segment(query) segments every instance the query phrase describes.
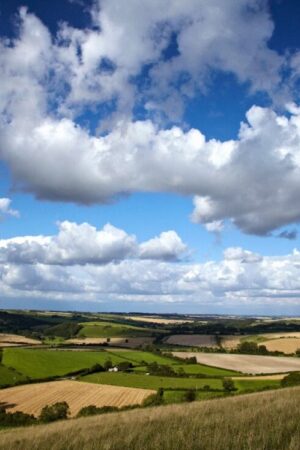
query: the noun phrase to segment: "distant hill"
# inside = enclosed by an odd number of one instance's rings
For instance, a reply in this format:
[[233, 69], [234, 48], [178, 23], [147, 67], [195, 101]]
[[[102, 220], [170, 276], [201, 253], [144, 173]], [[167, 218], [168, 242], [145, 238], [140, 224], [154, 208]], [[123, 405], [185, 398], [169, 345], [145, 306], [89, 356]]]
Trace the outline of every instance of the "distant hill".
[[0, 432], [0, 449], [13, 450], [161, 450], [299, 450], [300, 436], [300, 387], [221, 399], [184, 404], [142, 409], [59, 422], [51, 424]]

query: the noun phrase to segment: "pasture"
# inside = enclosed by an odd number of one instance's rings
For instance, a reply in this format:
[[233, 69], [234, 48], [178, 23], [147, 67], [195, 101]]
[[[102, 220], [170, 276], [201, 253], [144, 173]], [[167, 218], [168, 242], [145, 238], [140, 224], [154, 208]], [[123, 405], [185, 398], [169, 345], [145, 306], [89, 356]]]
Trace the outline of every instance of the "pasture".
[[243, 373], [252, 374], [275, 373], [281, 373], [300, 370], [300, 358], [286, 357], [261, 356], [253, 355], [229, 354], [184, 352], [173, 352], [173, 355], [177, 357], [184, 358], [195, 356], [199, 363], [231, 370], [235, 370]]
[[110, 359], [114, 365], [124, 360], [118, 356], [104, 351], [79, 351], [57, 350], [9, 348], [4, 349], [2, 363], [8, 367], [12, 367], [21, 373], [33, 379], [45, 378], [53, 376], [62, 376], [68, 373], [92, 367], [95, 363], [103, 364]]
[[15, 370], [13, 369], [0, 364], [0, 388], [4, 386], [11, 385], [13, 385], [21, 381], [27, 380], [26, 379], [26, 377]]
[[127, 373], [111, 373], [105, 372], [103, 373], [98, 373], [84, 376], [80, 378], [81, 381], [85, 381], [90, 383], [105, 384], [109, 384], [119, 386], [135, 387], [145, 389], [152, 389], [156, 390], [160, 388], [169, 389], [200, 389], [207, 385], [208, 385], [213, 389], [222, 389], [222, 379], [206, 378], [189, 378], [157, 376], [143, 374]]
[[124, 337], [133, 337], [150, 336], [153, 331], [153, 329], [116, 323], [112, 322], [106, 322], [97, 321], [93, 322], [85, 322], [81, 324], [84, 327], [78, 332], [78, 337], [95, 338], [101, 338]]
[[70, 408], [71, 417], [75, 416], [82, 407], [93, 405], [98, 407], [111, 406], [121, 407], [131, 405], [137, 405], [142, 403], [144, 399], [156, 392], [151, 390], [101, 385], [95, 385], [74, 381], [65, 380], [43, 383], [26, 385], [10, 388], [0, 391], [0, 402], [14, 406], [8, 408], [9, 412], [21, 411], [28, 414], [32, 414], [37, 417], [44, 406], [53, 404], [59, 402], [66, 401]]

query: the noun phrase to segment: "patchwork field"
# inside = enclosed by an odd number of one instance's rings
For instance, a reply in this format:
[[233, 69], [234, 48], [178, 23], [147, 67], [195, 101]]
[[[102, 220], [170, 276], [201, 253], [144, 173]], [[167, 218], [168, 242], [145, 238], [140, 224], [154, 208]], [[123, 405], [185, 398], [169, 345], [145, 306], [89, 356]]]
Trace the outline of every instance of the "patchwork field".
[[140, 404], [151, 394], [155, 393], [155, 391], [144, 389], [139, 389], [106, 385], [91, 385], [93, 384], [65, 380], [67, 381], [59, 381], [19, 386], [0, 391], [0, 403], [2, 402], [13, 406], [7, 409], [12, 412], [20, 411], [38, 416], [43, 407], [57, 402], [66, 401], [70, 407], [71, 416], [75, 416], [81, 408], [90, 405], [94, 405], [98, 407], [107, 406], [114, 406], [119, 407], [136, 404]]
[[259, 356], [255, 355], [227, 354], [184, 352], [172, 352], [175, 357], [185, 358], [193, 356], [197, 357], [197, 362], [208, 365], [238, 371], [249, 374], [277, 373], [281, 373], [300, 370], [300, 358], [286, 357]]
[[215, 336], [213, 335], [201, 335], [197, 334], [189, 335], [183, 335], [179, 334], [177, 335], [173, 335], [167, 338], [165, 341], [167, 344], [176, 345], [188, 346], [201, 347], [213, 347], [217, 346]]
[[294, 353], [299, 349], [300, 351], [300, 338], [286, 337], [284, 338], [274, 339], [267, 341], [262, 342], [261, 344], [266, 346], [267, 350], [272, 351], [279, 351], [288, 354]]
[[0, 333], [0, 347], [5, 347], [23, 345], [34, 345], [39, 344], [42, 342], [41, 341], [23, 336], [14, 334], [10, 334]]

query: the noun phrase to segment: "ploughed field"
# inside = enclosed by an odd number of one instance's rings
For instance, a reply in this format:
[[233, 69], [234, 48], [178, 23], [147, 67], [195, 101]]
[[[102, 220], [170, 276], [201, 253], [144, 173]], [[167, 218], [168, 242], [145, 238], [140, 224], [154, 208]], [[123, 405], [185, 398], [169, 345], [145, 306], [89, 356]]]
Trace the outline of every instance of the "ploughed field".
[[166, 343], [172, 345], [192, 346], [199, 347], [215, 347], [217, 346], [216, 339], [214, 335], [205, 335], [197, 334], [185, 335], [179, 334], [177, 335], [173, 335], [169, 337], [165, 340]]
[[70, 408], [71, 416], [75, 416], [82, 407], [93, 405], [98, 407], [109, 406], [123, 407], [124, 406], [141, 404], [147, 397], [156, 392], [149, 389], [140, 389], [108, 385], [95, 385], [74, 381], [64, 380], [44, 383], [24, 385], [0, 390], [0, 403], [13, 405], [6, 410], [12, 412], [20, 411], [38, 416], [44, 406], [53, 404], [59, 402], [66, 401]]
[[234, 370], [245, 373], [250, 374], [277, 373], [282, 373], [294, 371], [300, 371], [300, 358], [288, 357], [259, 356], [255, 355], [227, 354], [217, 353], [177, 352], [173, 352], [173, 355], [180, 358], [196, 357], [198, 363], [199, 363], [222, 368], [230, 370]]

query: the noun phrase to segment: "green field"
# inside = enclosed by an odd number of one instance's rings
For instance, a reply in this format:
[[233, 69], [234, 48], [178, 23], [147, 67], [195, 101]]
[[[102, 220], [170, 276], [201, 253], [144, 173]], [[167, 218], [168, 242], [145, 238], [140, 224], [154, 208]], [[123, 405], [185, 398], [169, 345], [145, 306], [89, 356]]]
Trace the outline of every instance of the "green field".
[[186, 364], [184, 365], [180, 364], [173, 368], [177, 371], [181, 368], [185, 371], [186, 374], [195, 375], [201, 375], [215, 377], [230, 377], [239, 375], [239, 373], [234, 371], [218, 368], [208, 366], [200, 364]]
[[91, 338], [96, 337], [100, 338], [115, 337], [134, 337], [149, 336], [153, 333], [153, 329], [149, 328], [145, 328], [122, 324], [118, 324], [111, 322], [102, 322], [87, 322], [80, 324], [84, 327], [78, 332], [78, 337], [87, 337]]
[[149, 352], [139, 351], [131, 350], [133, 351], [119, 351], [111, 350], [110, 354], [111, 353], [120, 357], [124, 358], [142, 365], [149, 364], [155, 362], [158, 364], [165, 365], [171, 365], [178, 364], [178, 363], [175, 359], [162, 356], [161, 355]]
[[9, 385], [13, 385], [20, 381], [22, 381], [26, 379], [26, 377], [15, 370], [13, 369], [0, 364], [0, 387]]
[[90, 367], [97, 363], [102, 364], [110, 358], [114, 365], [124, 360], [117, 355], [111, 354], [104, 351], [100, 352], [94, 351], [74, 351], [52, 350], [13, 348], [8, 348], [4, 350], [2, 363], [6, 366], [15, 368], [19, 372], [33, 379], [50, 377], [55, 376], [62, 376], [68, 373]]
[[200, 389], [207, 385], [213, 389], [222, 389], [222, 380], [209, 378], [200, 379], [192, 378], [170, 377], [148, 376], [144, 374], [112, 373], [105, 372], [103, 373], [92, 374], [80, 378], [80, 381], [83, 381], [100, 384], [105, 384], [129, 387], [132, 387], [148, 389], [157, 389], [161, 387], [166, 389], [170, 388], [187, 389], [195, 388], [196, 389]]
[[[186, 391], [182, 390], [175, 391], [169, 390], [165, 390], [163, 396], [164, 403], [167, 404], [180, 403], [184, 401], [185, 401], [184, 396], [184, 395]], [[221, 392], [213, 392], [197, 391], [196, 394], [196, 400], [205, 400], [214, 398], [223, 397], [225, 393]]]
[[275, 388], [280, 387], [280, 380], [257, 380], [253, 379], [255, 380], [233, 380], [236, 387], [239, 391], [251, 390], [256, 391], [262, 390], [268, 388]]

